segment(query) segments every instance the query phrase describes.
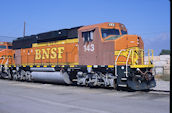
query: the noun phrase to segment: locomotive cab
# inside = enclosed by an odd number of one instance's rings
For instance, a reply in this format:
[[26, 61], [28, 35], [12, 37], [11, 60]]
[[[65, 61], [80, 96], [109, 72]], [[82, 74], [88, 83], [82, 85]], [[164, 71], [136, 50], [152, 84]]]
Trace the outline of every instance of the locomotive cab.
[[[128, 35], [127, 30], [123, 24], [117, 23], [110, 23], [106, 22], [108, 23], [96, 24], [94, 25], [81, 27], [78, 31], [79, 39], [79, 64], [84, 65], [108, 65], [115, 66], [114, 75], [118, 76], [116, 82], [120, 87], [130, 87], [130, 88], [135, 90], [148, 89], [155, 86], [155, 81], [151, 70], [153, 67], [153, 63], [152, 65], [151, 60], [153, 60], [153, 50], [148, 52], [152, 52], [148, 54], [149, 58], [149, 60], [146, 65], [144, 61], [144, 44], [140, 36], [134, 35]], [[149, 56], [152, 55], [151, 57]]]
[[13, 55], [12, 44], [9, 42], [0, 42], [0, 61], [1, 65], [9, 64], [10, 63], [11, 65], [12, 61], [12, 53]]
[[86, 65], [114, 65], [115, 63], [115, 52], [119, 51], [123, 49], [127, 49], [130, 47], [134, 47], [139, 46], [141, 47], [138, 47], [143, 49], [143, 44], [141, 39], [140, 42], [141, 42], [139, 45], [137, 44], [138, 36], [130, 35], [127, 34], [127, 30], [125, 26], [123, 24], [117, 23], [110, 23], [106, 22], [106, 23], [92, 25], [90, 26], [86, 26], [82, 27], [78, 30], [79, 40], [79, 64]]
[[8, 42], [0, 42], [0, 51], [1, 51], [5, 49], [12, 49], [12, 44]]
[[14, 64], [14, 61], [12, 57], [13, 56], [12, 43], [8, 42], [0, 42], [0, 79], [1, 77], [4, 78], [9, 78], [10, 74], [11, 76], [9, 68], [8, 67], [9, 65]]
[[154, 67], [150, 63], [153, 57], [153, 52], [151, 49], [150, 53], [151, 52], [148, 56], [152, 55], [147, 65], [145, 65], [144, 60], [144, 45], [143, 41], [140, 36], [134, 35], [128, 35], [126, 27], [122, 24], [118, 23], [111, 23], [105, 22], [107, 23], [98, 24], [87, 26], [82, 27], [78, 30], [79, 42], [79, 64], [84, 65], [125, 65], [127, 60], [127, 63], [131, 65], [133, 67]]

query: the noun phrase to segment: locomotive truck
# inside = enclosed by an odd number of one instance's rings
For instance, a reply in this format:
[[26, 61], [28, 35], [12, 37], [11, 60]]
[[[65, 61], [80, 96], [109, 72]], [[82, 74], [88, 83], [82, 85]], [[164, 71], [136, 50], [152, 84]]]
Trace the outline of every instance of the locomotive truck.
[[21, 81], [31, 81], [46, 82], [58, 84], [71, 84], [87, 86], [91, 87], [93, 86], [108, 87], [119, 88], [123, 87], [135, 90], [146, 90], [156, 86], [156, 84], [152, 70], [153, 66], [152, 62], [153, 58], [153, 50], [148, 50], [148, 62], [144, 62], [144, 45], [143, 41], [141, 37], [136, 35], [129, 35], [126, 28], [124, 24], [118, 23], [107, 22], [103, 23], [97, 24], [92, 25], [82, 26], [66, 29], [62, 29], [54, 31], [51, 31], [30, 36], [20, 37], [16, 39], [12, 42], [0, 42], [0, 78], [3, 78]]

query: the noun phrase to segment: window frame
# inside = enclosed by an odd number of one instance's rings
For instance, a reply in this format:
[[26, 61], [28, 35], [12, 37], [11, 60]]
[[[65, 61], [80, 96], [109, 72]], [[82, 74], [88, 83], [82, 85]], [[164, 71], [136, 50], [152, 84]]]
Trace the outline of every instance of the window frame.
[[[86, 31], [82, 32], [82, 36], [84, 43], [87, 42], [92, 42], [94, 39], [94, 34], [95, 28], [94, 30]], [[86, 35], [86, 33], [87, 33], [87, 34]], [[84, 37], [84, 35], [85, 35], [85, 36]]]
[[[100, 28], [102, 39], [104, 39], [110, 36], [111, 35], [120, 35], [120, 30], [119, 29], [111, 28]], [[109, 34], [105, 36], [103, 36], [103, 32], [104, 34], [103, 30], [111, 30], [115, 33], [113, 34]], [[107, 33], [106, 32], [106, 34], [107, 34]]]
[[0, 45], [0, 49], [7, 49], [7, 46], [5, 45]]
[[[123, 35], [128, 34], [128, 32], [124, 30], [121, 30], [121, 34]], [[125, 33], [124, 34], [124, 32], [125, 32]]]
[[[8, 46], [8, 49], [13, 49], [12, 48], [12, 46]], [[10, 47], [11, 48], [9, 48], [9, 47]]]

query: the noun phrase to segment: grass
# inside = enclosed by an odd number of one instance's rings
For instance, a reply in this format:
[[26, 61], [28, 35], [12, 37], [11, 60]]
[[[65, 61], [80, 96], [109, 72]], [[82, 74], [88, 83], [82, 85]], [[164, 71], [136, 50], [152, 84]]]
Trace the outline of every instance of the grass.
[[163, 75], [156, 75], [155, 78], [160, 79], [166, 81], [170, 81], [170, 74], [165, 74]]

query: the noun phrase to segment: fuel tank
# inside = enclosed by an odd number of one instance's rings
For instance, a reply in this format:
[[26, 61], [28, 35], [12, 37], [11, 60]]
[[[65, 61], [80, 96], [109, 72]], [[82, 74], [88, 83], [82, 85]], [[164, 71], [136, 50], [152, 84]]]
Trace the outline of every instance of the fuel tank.
[[43, 68], [42, 69], [40, 68], [35, 69], [37, 68], [35, 68], [30, 69], [32, 70], [31, 74], [32, 78], [33, 81], [42, 82], [52, 83], [59, 84], [71, 84], [71, 82], [69, 78], [69, 76], [67, 72], [56, 71], [52, 68], [45, 68], [47, 69]]

